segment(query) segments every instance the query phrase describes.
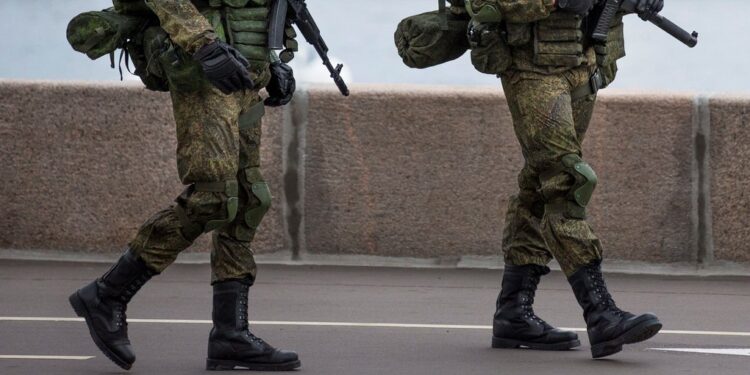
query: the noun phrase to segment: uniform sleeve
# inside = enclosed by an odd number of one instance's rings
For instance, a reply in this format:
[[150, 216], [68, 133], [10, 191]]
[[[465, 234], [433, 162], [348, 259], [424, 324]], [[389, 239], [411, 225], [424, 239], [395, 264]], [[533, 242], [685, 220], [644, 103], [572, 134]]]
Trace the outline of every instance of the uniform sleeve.
[[555, 8], [556, 0], [486, 0], [487, 3], [495, 2], [504, 19], [513, 23], [528, 23], [537, 21], [548, 17]]
[[189, 53], [194, 53], [201, 47], [215, 40], [217, 37], [211, 25], [208, 21], [189, 0], [146, 0], [146, 4], [152, 9], [159, 19], [161, 27], [169, 34], [172, 41]]

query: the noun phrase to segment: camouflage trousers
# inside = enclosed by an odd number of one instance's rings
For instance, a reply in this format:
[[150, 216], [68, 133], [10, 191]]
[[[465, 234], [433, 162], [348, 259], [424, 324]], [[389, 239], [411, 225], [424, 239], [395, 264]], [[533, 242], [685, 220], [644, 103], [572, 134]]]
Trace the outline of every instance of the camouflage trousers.
[[510, 199], [503, 236], [503, 248], [505, 263], [513, 265], [524, 265], [529, 264], [546, 265], [555, 257], [564, 272], [568, 277], [581, 267], [602, 258], [602, 245], [585, 219], [575, 219], [549, 209], [549, 203], [562, 199], [568, 199], [576, 180], [564, 172], [552, 173], [551, 177], [549, 171], [559, 171], [564, 156], [572, 154], [582, 157], [582, 143], [590, 122], [596, 98], [594, 94], [575, 100], [571, 99], [571, 91], [587, 83], [591, 73], [590, 68], [584, 66], [555, 75], [548, 75], [511, 71], [501, 77], [508, 104], [512, 115], [515, 134], [521, 145], [525, 162], [518, 178], [519, 192]]
[[249, 277], [254, 280], [256, 273], [256, 266], [250, 244], [258, 226], [270, 203], [270, 193], [260, 173], [260, 154], [261, 125], [260, 114], [245, 124], [240, 119], [252, 109], [257, 110], [261, 99], [257, 91], [248, 91], [225, 95], [206, 82], [198, 91], [185, 92], [172, 88], [171, 92], [177, 135], [177, 164], [179, 176], [186, 189], [171, 206], [156, 213], [140, 227], [130, 246], [152, 269], [161, 272], [174, 262], [180, 252], [186, 249], [204, 232], [212, 232], [211, 266], [212, 270], [212, 282]]

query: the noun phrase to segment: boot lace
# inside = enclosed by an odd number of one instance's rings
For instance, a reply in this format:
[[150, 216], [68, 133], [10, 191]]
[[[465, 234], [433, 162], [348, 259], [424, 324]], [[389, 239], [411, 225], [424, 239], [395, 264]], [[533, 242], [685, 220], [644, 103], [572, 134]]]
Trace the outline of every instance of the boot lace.
[[249, 330], [248, 313], [248, 292], [242, 291], [239, 296], [238, 318], [241, 322], [241, 328], [245, 336], [251, 341], [257, 344], [265, 349], [270, 346], [262, 339], [256, 336]]
[[617, 307], [610, 293], [609, 293], [601, 271], [601, 270], [591, 267], [587, 269], [587, 273], [597, 299], [596, 298], [597, 304], [606, 309], [619, 316], [621, 316], [624, 312]]
[[127, 327], [127, 313], [126, 315], [127, 305], [140, 288], [149, 280], [152, 275], [144, 274], [138, 277], [126, 286], [119, 296], [112, 301], [112, 306], [113, 318], [115, 326], [121, 329]]
[[540, 280], [540, 276], [535, 275], [528, 280], [524, 286], [526, 293], [522, 293], [520, 301], [521, 309], [524, 311], [523, 316], [529, 320], [533, 321], [536, 324], [541, 326], [546, 325], [545, 321], [536, 315], [533, 309], [533, 305], [535, 298], [536, 287]]

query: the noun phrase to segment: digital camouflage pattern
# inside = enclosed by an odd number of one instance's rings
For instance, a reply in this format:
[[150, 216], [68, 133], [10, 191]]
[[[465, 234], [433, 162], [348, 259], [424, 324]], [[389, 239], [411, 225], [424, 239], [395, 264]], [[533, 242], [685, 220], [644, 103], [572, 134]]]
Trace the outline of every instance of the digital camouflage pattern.
[[531, 23], [548, 17], [555, 8], [555, 0], [471, 0], [470, 5], [475, 12], [480, 12], [483, 7], [488, 6], [496, 8], [502, 16], [505, 21], [512, 23]]
[[[597, 68], [597, 56], [594, 47], [586, 47], [575, 37], [569, 37], [580, 28], [571, 22], [576, 16], [555, 11], [550, 0], [484, 0], [485, 3], [492, 3], [504, 11], [503, 16], [507, 23], [507, 36], [512, 58], [507, 70], [499, 74], [513, 119], [514, 131], [521, 145], [525, 163], [518, 179], [519, 191], [509, 202], [503, 236], [503, 250], [506, 263], [511, 265], [548, 264], [554, 257], [568, 277], [582, 267], [602, 258], [602, 245], [585, 219], [559, 208], [577, 204], [571, 196], [579, 186], [573, 171], [567, 170], [563, 164], [563, 158], [573, 155], [583, 158], [582, 143], [590, 122], [596, 98], [595, 94], [580, 98], [572, 99], [571, 92], [588, 84], [591, 76]], [[615, 60], [625, 55], [621, 26], [616, 32], [617, 48], [607, 50], [615, 57], [606, 60], [606, 65], [599, 67], [607, 83], [613, 80], [617, 70]], [[553, 58], [539, 59], [541, 50], [548, 50]], [[585, 206], [577, 208], [584, 218]], [[554, 54], [559, 52], [562, 56], [555, 61]], [[474, 7], [481, 1], [473, 1]]]
[[503, 238], [503, 248], [506, 263], [513, 265], [537, 264], [546, 265], [555, 257], [566, 275], [570, 275], [581, 267], [602, 257], [601, 244], [585, 220], [566, 218], [563, 213], [545, 210], [545, 204], [559, 200], [566, 200], [575, 183], [575, 178], [564, 172], [542, 179], [540, 175], [558, 168], [564, 155], [574, 154], [582, 156], [581, 145], [586, 133], [594, 108], [595, 94], [573, 101], [570, 94], [572, 90], [588, 82], [592, 69], [586, 65], [560, 74], [548, 75], [526, 72], [510, 71], [502, 76], [504, 89], [513, 119], [514, 130], [523, 150], [525, 164], [519, 176], [519, 193], [511, 198], [506, 217], [506, 225]]
[[208, 21], [189, 0], [146, 0], [146, 3], [158, 17], [160, 22], [160, 26], [169, 34], [172, 41], [186, 51], [191, 54], [198, 50], [202, 46], [209, 43], [217, 38], [212, 26]]
[[[239, 129], [238, 119], [242, 111], [260, 102], [261, 98], [257, 92], [240, 92], [227, 96], [207, 84], [204, 89], [196, 93], [172, 92], [178, 143], [177, 158], [178, 172], [183, 183], [189, 185], [198, 182], [217, 182], [237, 179], [240, 186], [238, 214], [229, 225], [212, 233], [212, 281], [242, 278], [246, 276], [256, 277], [256, 268], [250, 244], [257, 228], [250, 228], [245, 221], [244, 212], [259, 207], [261, 203], [252, 192], [252, 184], [246, 174], [246, 170], [260, 167], [261, 120], [257, 121], [247, 128]], [[204, 224], [212, 220], [227, 218], [224, 208], [228, 195], [218, 192], [196, 192], [191, 185], [176, 199], [176, 204], [156, 214], [143, 225], [130, 245], [143, 260], [155, 270], [161, 272], [174, 262], [180, 252], [189, 247], [196, 238], [185, 238], [183, 226], [176, 210], [177, 205], [185, 209], [191, 219]]]
[[[254, 109], [263, 101], [256, 89], [224, 95], [199, 74], [190, 75], [191, 84], [179, 84], [186, 79], [166, 60], [155, 58], [148, 64], [161, 64], [157, 70], [167, 75], [173, 106], [178, 144], [177, 153], [177, 165], [180, 179], [188, 188], [176, 199], [175, 204], [157, 213], [141, 226], [130, 246], [153, 270], [161, 272], [174, 262], [180, 252], [186, 249], [204, 232], [212, 232], [212, 282], [256, 277], [256, 267], [251, 244], [258, 226], [270, 203], [270, 194], [260, 172], [261, 114], [249, 120], [239, 120]], [[148, 5], [159, 17], [162, 27], [178, 48], [189, 51], [198, 48], [216, 37], [211, 26], [190, 1], [147, 0]], [[195, 63], [183, 53], [178, 53], [184, 59], [177, 65], [190, 71]], [[209, 224], [229, 220], [214, 231]], [[237, 202], [236, 209], [232, 208], [232, 200]]]

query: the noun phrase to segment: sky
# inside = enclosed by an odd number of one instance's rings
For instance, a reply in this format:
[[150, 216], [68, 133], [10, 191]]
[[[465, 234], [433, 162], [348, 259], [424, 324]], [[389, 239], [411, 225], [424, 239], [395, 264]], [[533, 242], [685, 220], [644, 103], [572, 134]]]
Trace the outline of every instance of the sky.
[[[750, 50], [745, 39], [750, 2], [739, 0], [667, 0], [663, 14], [689, 31], [697, 30], [701, 35], [697, 48], [690, 49], [652, 25], [632, 15], [626, 18], [626, 47], [628, 56], [619, 62], [620, 72], [612, 87], [633, 90], [687, 91], [705, 93], [750, 91], [750, 74], [745, 73], [750, 56]], [[466, 86], [499, 86], [498, 78], [476, 72], [466, 55], [458, 60], [425, 70], [410, 69], [401, 62], [393, 42], [393, 34], [399, 21], [408, 16], [437, 8], [437, 0], [306, 0], [318, 24], [335, 60], [345, 64], [345, 77], [353, 83], [461, 85]], [[111, 69], [107, 57], [93, 62], [72, 50], [65, 39], [66, 25], [72, 17], [83, 11], [102, 9], [112, 5], [109, 0], [1, 0], [0, 7], [3, 21], [0, 25], [0, 34], [7, 36], [0, 39], [0, 79], [17, 79], [117, 81], [120, 74]], [[303, 48], [293, 65], [301, 82], [328, 82], [327, 74], [310, 48]]]

